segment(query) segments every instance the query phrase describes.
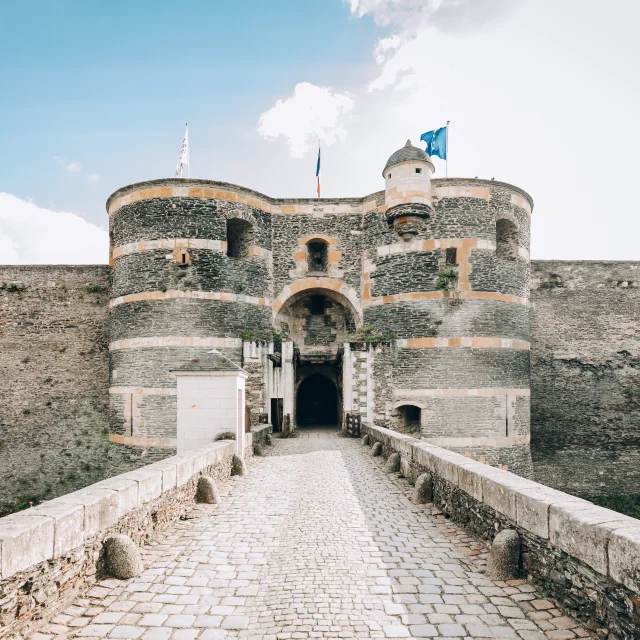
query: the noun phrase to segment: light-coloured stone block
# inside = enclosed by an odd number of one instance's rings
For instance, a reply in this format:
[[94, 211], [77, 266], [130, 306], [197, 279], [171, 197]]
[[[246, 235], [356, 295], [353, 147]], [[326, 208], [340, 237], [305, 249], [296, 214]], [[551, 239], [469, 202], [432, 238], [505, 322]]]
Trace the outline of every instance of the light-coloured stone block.
[[148, 467], [148, 468], [160, 471], [162, 474], [162, 493], [166, 492], [176, 487], [177, 481], [177, 466], [178, 465], [163, 461], [161, 462], [154, 463]]
[[520, 490], [535, 487], [537, 483], [527, 480], [508, 472], [493, 467], [485, 466], [484, 470], [479, 468], [478, 472], [482, 477], [482, 487], [483, 503], [492, 508], [499, 513], [507, 517], [515, 523], [517, 519], [516, 500], [516, 492]]
[[526, 488], [516, 491], [516, 523], [522, 528], [544, 539], [549, 539], [549, 510], [552, 505], [559, 505], [578, 503], [590, 507], [590, 502], [539, 484], [530, 488]]
[[119, 518], [138, 507], [138, 483], [132, 480], [122, 476], [115, 476], [92, 485], [92, 487], [109, 489], [118, 493], [119, 505]]
[[482, 482], [482, 477], [481, 472], [484, 466], [481, 462], [471, 461], [461, 466], [458, 471], [458, 485], [460, 489], [481, 503], [483, 501]]
[[617, 529], [611, 532], [608, 549], [609, 565], [609, 576], [617, 582], [621, 583], [635, 593], [640, 593], [640, 520], [637, 525]]
[[44, 503], [20, 513], [30, 517], [36, 516], [51, 518], [54, 522], [54, 539], [53, 558], [57, 558], [72, 550], [82, 546], [84, 542], [84, 507], [80, 505], [68, 504], [55, 499]]
[[138, 469], [119, 476], [122, 478], [135, 481], [138, 485], [138, 505], [141, 506], [157, 498], [162, 494], [163, 488], [163, 473], [160, 469], [154, 468], [150, 466]]
[[595, 505], [587, 506], [580, 504], [564, 504], [562, 505], [551, 505], [549, 513], [549, 538], [551, 543], [571, 555], [577, 558], [603, 575], [608, 575], [608, 559], [607, 554], [608, 542], [612, 532], [625, 526], [637, 526], [638, 520]]
[[437, 452], [436, 447], [425, 442], [416, 441], [411, 450], [412, 462], [423, 468], [431, 471], [435, 471], [435, 464], [434, 457]]
[[435, 446], [432, 457], [433, 471], [438, 476], [455, 486], [459, 486], [459, 472], [460, 468], [472, 462], [460, 454], [458, 454]]
[[68, 494], [57, 499], [62, 502], [72, 504], [84, 506], [84, 526], [85, 538], [103, 531], [117, 522], [119, 515], [119, 495], [114, 491], [103, 488], [96, 488], [90, 487]]
[[189, 456], [181, 455], [172, 457], [171, 461], [176, 463], [177, 483], [178, 487], [188, 483], [194, 474], [194, 460]]
[[54, 547], [54, 521], [51, 517], [39, 516], [27, 516], [17, 513], [0, 519], [0, 577], [4, 579], [16, 573], [30, 568], [42, 561], [52, 558]]

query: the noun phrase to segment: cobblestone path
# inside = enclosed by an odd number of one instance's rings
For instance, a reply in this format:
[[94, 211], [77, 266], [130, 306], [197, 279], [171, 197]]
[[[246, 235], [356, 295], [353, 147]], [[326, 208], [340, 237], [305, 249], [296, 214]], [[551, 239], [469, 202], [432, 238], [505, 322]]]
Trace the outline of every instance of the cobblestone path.
[[415, 507], [408, 499], [412, 488], [395, 474], [385, 475], [379, 458], [372, 459], [358, 441], [342, 438], [336, 432], [311, 431], [277, 443], [268, 456], [251, 461], [247, 477], [236, 477], [221, 489], [222, 505], [197, 505], [192, 519], [178, 522], [144, 550], [146, 571], [140, 578], [127, 581], [103, 580], [31, 639], [36, 640], [77, 637], [210, 640], [228, 638], [492, 638], [532, 640], [589, 636], [525, 581], [492, 582], [482, 575], [487, 549], [441, 515], [432, 505]]

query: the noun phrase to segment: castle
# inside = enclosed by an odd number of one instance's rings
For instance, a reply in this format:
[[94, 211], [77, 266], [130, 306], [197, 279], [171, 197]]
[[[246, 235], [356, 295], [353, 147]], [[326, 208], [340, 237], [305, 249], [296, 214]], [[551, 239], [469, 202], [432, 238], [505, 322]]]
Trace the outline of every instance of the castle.
[[[21, 469], [50, 463], [36, 457], [43, 440], [82, 457], [98, 450], [125, 466], [160, 459], [212, 440], [220, 433], [263, 421], [285, 431], [308, 425], [344, 426], [349, 416], [420, 437], [424, 440], [580, 495], [637, 492], [639, 445], [637, 390], [639, 345], [637, 327], [639, 264], [633, 263], [540, 262], [530, 263], [531, 196], [518, 187], [490, 179], [433, 178], [434, 167], [426, 153], [408, 142], [381, 165], [385, 190], [355, 199], [275, 199], [236, 185], [197, 179], [162, 179], [125, 186], [108, 198], [110, 267], [0, 267], [6, 330], [0, 364], [5, 374], [22, 371], [18, 383], [0, 388], [10, 473], [5, 479], [6, 495], [17, 492]], [[58, 470], [41, 473], [53, 476], [51, 496], [109, 473], [92, 459], [86, 476], [56, 488]], [[45, 339], [55, 344], [68, 337], [68, 351], [42, 346]], [[599, 461], [574, 474], [587, 455]], [[34, 328], [13, 318], [37, 317]], [[41, 410], [28, 405], [42, 395]], [[35, 428], [19, 427], [33, 419]]]
[[[185, 377], [190, 370], [202, 386], [204, 372], [246, 368], [246, 403], [256, 419], [262, 413], [278, 429], [313, 423], [342, 425], [345, 415], [358, 411], [364, 421], [420, 434], [427, 440], [532, 475], [529, 441], [529, 312], [529, 246], [532, 199], [519, 187], [480, 180], [431, 180], [434, 168], [426, 153], [408, 142], [384, 164], [385, 192], [336, 201], [275, 200], [239, 187], [198, 180], [161, 180], [125, 187], [108, 198], [112, 275], [110, 340], [112, 439], [130, 446], [156, 448], [164, 456], [200, 431], [205, 439], [223, 426], [213, 427], [215, 405], [193, 421], [181, 398], [193, 398]], [[217, 376], [208, 391], [193, 397], [199, 408], [217, 393], [223, 377]]]

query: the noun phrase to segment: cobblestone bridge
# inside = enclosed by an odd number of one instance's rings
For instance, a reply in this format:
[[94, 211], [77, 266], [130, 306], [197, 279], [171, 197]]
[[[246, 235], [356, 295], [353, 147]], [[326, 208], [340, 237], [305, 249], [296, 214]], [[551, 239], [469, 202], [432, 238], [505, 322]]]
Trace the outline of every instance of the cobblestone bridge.
[[146, 570], [140, 578], [128, 581], [104, 580], [55, 619], [32, 640], [77, 637], [210, 640], [226, 638], [493, 638], [535, 640], [589, 636], [525, 581], [492, 582], [483, 575], [487, 548], [430, 506], [414, 506], [408, 499], [411, 489], [405, 480], [384, 473], [378, 458], [371, 458], [359, 442], [340, 437], [336, 432], [315, 430], [278, 442], [267, 457], [253, 459], [246, 477], [235, 477], [221, 489], [223, 500], [219, 506], [197, 505], [192, 518], [178, 522], [144, 549]]

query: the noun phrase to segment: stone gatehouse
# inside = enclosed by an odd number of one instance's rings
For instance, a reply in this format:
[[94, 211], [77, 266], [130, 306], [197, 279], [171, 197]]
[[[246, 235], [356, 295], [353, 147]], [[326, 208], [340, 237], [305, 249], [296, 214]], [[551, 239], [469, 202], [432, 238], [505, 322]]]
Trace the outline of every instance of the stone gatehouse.
[[272, 421], [276, 429], [322, 423], [341, 424], [346, 413], [358, 411], [365, 421], [419, 434], [428, 440], [532, 476], [530, 441], [530, 265], [529, 258], [531, 198], [519, 188], [497, 182], [452, 179], [432, 180], [433, 166], [425, 152], [409, 143], [391, 156], [384, 167], [385, 191], [365, 197], [332, 201], [275, 200], [236, 186], [197, 180], [160, 180], [123, 188], [108, 199], [111, 248], [110, 393], [112, 441], [135, 447], [148, 447], [165, 456], [190, 434], [182, 429], [181, 386], [176, 384], [176, 370], [202, 369], [214, 349], [247, 372], [247, 401], [254, 418]]
[[[531, 197], [519, 187], [492, 180], [432, 177], [434, 167], [425, 152], [408, 142], [381, 165], [385, 189], [364, 197], [335, 199], [275, 199], [239, 186], [206, 180], [164, 179], [124, 186], [108, 198], [110, 248], [109, 267], [0, 267], [3, 333], [0, 353], [3, 444], [0, 450], [6, 464], [2, 512], [16, 507], [12, 502], [52, 497], [112, 474], [208, 441], [238, 423], [268, 421], [277, 431], [315, 424], [343, 425], [347, 414], [359, 413], [363, 421], [400, 431], [559, 488], [582, 494], [637, 493], [639, 440], [637, 395], [640, 349], [637, 325], [640, 263], [530, 262]], [[46, 445], [60, 451], [53, 460], [39, 455]], [[604, 464], [585, 464], [585, 452]], [[27, 475], [24, 469], [38, 469], [41, 480]]]

